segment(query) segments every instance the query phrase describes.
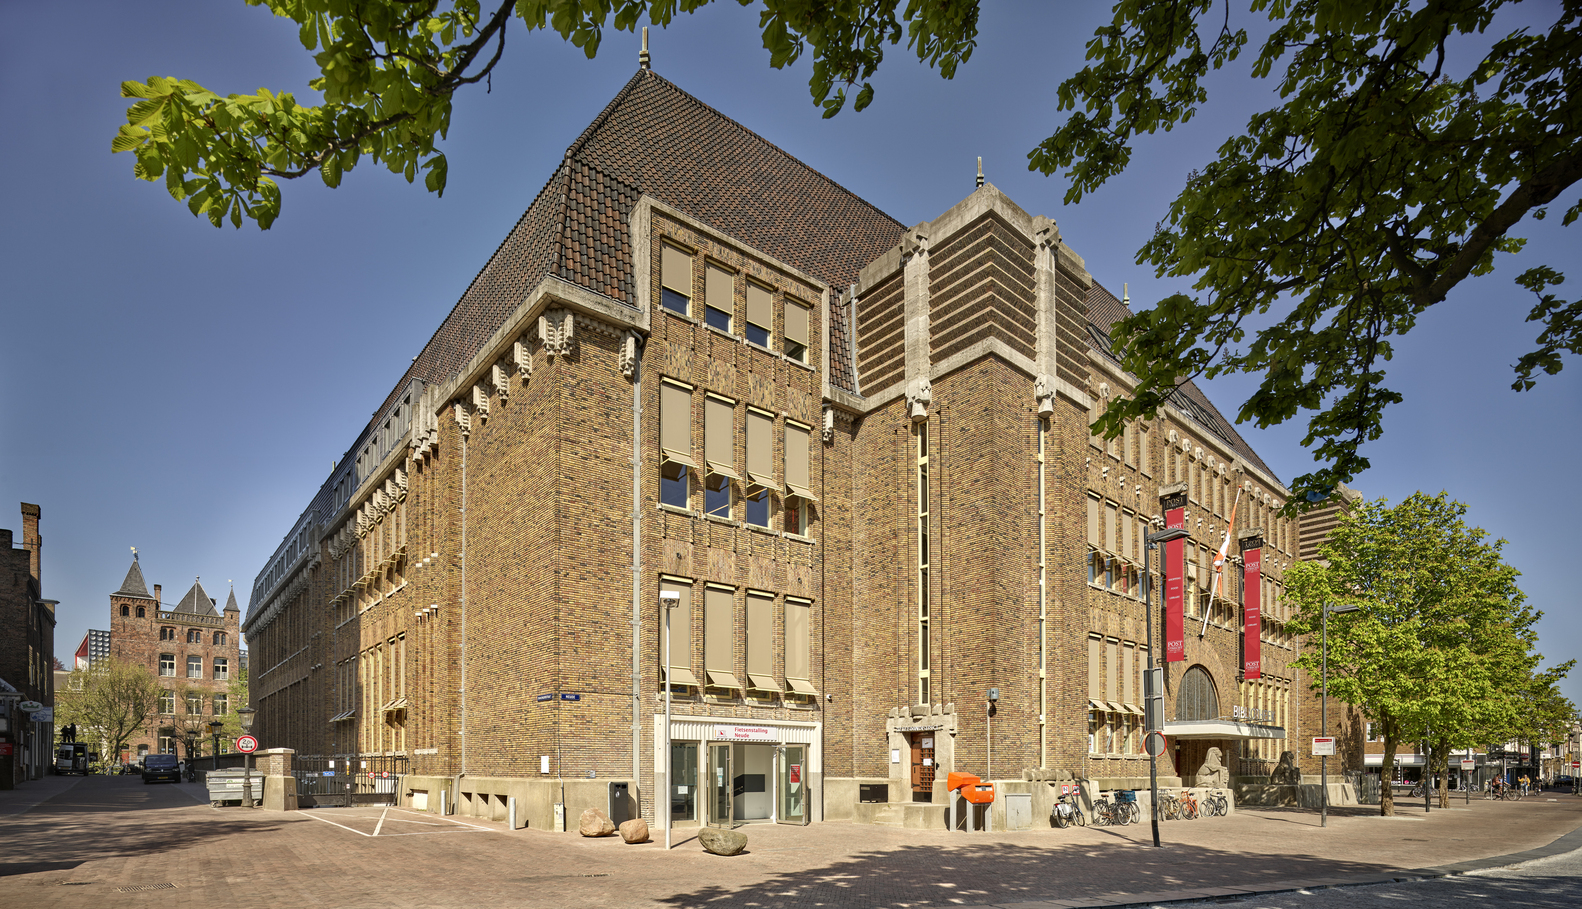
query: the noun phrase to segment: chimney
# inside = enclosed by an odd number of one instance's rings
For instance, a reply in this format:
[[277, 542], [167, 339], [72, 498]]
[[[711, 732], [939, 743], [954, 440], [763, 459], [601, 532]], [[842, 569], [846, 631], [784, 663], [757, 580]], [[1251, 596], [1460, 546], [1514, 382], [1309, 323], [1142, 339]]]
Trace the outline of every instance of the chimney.
[[153, 587], [153, 597], [156, 602], [156, 611], [161, 601], [161, 585], [155, 584]]
[[23, 518], [23, 545], [30, 553], [30, 574], [41, 590], [41, 546], [42, 542], [39, 532], [40, 509], [39, 505], [22, 502], [21, 507]]

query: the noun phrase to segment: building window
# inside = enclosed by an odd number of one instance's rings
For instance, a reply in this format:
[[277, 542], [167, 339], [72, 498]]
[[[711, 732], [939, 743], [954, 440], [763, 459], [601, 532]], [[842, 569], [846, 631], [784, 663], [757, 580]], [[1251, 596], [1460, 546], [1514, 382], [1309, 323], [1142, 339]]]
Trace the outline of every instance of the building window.
[[136, 607], [136, 617], [142, 618], [146, 617], [145, 610], [144, 606], [140, 605]]
[[726, 518], [731, 518], [731, 480], [741, 481], [734, 469], [734, 401], [710, 394], [705, 400], [705, 463], [707, 474], [705, 485], [705, 514]]
[[746, 419], [747, 465], [746, 523], [767, 528], [770, 523], [770, 501], [769, 490], [775, 485], [773, 465], [773, 415], [748, 407]]
[[1103, 753], [1098, 749], [1103, 730], [1103, 713], [1097, 710], [1090, 710], [1088, 714], [1089, 718], [1089, 754], [1096, 754]]
[[928, 440], [928, 425], [926, 420], [915, 424], [916, 443], [917, 547], [917, 609], [919, 704], [931, 704], [930, 635], [930, 506]]
[[169, 677], [174, 677], [176, 673], [176, 657], [172, 654], [159, 654], [159, 672], [160, 676]]
[[811, 428], [788, 421], [784, 427], [784, 456], [787, 496], [786, 506], [788, 511], [786, 526], [787, 531], [803, 536], [807, 534], [811, 505], [817, 501], [811, 489], [810, 465], [811, 459]]
[[228, 694], [215, 694], [213, 697], [213, 714], [218, 717], [229, 714], [228, 705]]
[[816, 698], [817, 692], [811, 681], [810, 663], [811, 641], [811, 601], [787, 596], [784, 607], [785, 649], [784, 663], [786, 683], [794, 693]]
[[161, 734], [158, 738], [159, 754], [175, 754], [175, 740], [174, 736]]
[[732, 327], [734, 275], [709, 262], [705, 268], [705, 321], [709, 326], [727, 333], [731, 333]]
[[187, 633], [187, 643], [192, 644], [201, 644], [202, 636], [201, 630], [197, 629], [189, 629]]
[[784, 308], [785, 328], [783, 353], [789, 358], [797, 362], [806, 363], [808, 359], [810, 308], [787, 298]]
[[213, 645], [218, 646], [224, 646], [227, 642], [227, 634], [224, 632], [217, 632], [219, 631], [213, 633]]
[[130, 613], [130, 610], [128, 606], [123, 604], [120, 608], [120, 617], [128, 617]]
[[779, 694], [782, 690], [773, 675], [774, 629], [774, 600], [771, 594], [749, 591], [746, 600], [746, 629], [747, 671], [749, 687], [755, 690]]
[[160, 694], [160, 714], [173, 715], [175, 712], [176, 696], [174, 691], [168, 690], [162, 690]]
[[203, 676], [203, 661], [201, 656], [189, 656], [187, 659], [187, 677], [190, 679], [201, 679]]
[[710, 584], [705, 590], [704, 641], [704, 668], [709, 686], [732, 689], [741, 689], [741, 685], [734, 675], [734, 588]]
[[683, 315], [688, 315], [692, 293], [692, 262], [691, 255], [679, 248], [668, 243], [662, 243], [661, 274], [661, 303], [664, 308]]
[[160, 632], [160, 641], [174, 641], [176, 636], [174, 627], [161, 627]]
[[188, 694], [185, 699], [186, 712], [190, 715], [201, 715], [203, 712], [203, 697], [199, 694]]
[[228, 680], [228, 658], [215, 658], [213, 665], [213, 678], [217, 680]]
[[773, 322], [772, 292], [762, 286], [749, 281], [747, 285], [746, 299], [747, 303], [745, 334], [749, 342], [766, 348], [769, 348]]
[[662, 504], [685, 509], [689, 507], [689, 476], [696, 466], [691, 457], [691, 388], [664, 380], [660, 386], [661, 408], [661, 478], [660, 500]]
[[[656, 638], [659, 648], [662, 682], [678, 686], [702, 687], [692, 669], [691, 620], [692, 611], [690, 601], [692, 581], [662, 576], [659, 587], [660, 594], [675, 593], [680, 598], [673, 601], [660, 600], [659, 624]], [[667, 668], [665, 656], [667, 649], [670, 655]], [[666, 613], [668, 613], [668, 641], [665, 635], [667, 630]], [[665, 607], [666, 602], [675, 602], [673, 607]]]

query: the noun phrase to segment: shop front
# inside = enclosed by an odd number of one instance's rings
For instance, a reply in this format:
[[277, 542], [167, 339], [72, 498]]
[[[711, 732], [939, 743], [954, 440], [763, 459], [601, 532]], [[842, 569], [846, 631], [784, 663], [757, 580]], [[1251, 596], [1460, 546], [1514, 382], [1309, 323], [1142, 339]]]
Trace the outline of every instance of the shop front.
[[[804, 825], [816, 818], [820, 772], [816, 762], [819, 724], [764, 723], [748, 724], [731, 719], [675, 718], [671, 725], [671, 772], [670, 797], [671, 823], [678, 827], [701, 825], [728, 827], [757, 823]], [[664, 767], [661, 743], [655, 770], [662, 778]], [[663, 718], [657, 717], [659, 738], [662, 743]]]

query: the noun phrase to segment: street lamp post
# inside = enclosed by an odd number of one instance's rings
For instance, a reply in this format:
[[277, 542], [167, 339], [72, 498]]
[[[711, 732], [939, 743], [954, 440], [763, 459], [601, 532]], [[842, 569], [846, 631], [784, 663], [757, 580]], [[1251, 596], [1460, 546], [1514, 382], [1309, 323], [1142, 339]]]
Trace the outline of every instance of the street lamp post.
[[1147, 667], [1145, 693], [1145, 750], [1149, 751], [1150, 773], [1150, 811], [1153, 846], [1161, 846], [1159, 831], [1159, 803], [1157, 779], [1157, 758], [1150, 747], [1149, 736], [1161, 730], [1157, 727], [1162, 725], [1162, 711], [1157, 709], [1158, 701], [1163, 692], [1156, 690], [1155, 665], [1155, 649], [1153, 641], [1153, 615], [1151, 603], [1151, 552], [1162, 542], [1167, 542], [1189, 536], [1189, 531], [1184, 528], [1172, 528], [1145, 535], [1143, 584], [1147, 649]]
[[[1327, 625], [1328, 617], [1331, 613], [1340, 614], [1358, 611], [1360, 607], [1353, 605], [1340, 604], [1331, 606], [1325, 605], [1323, 612], [1321, 642], [1321, 680], [1322, 684], [1321, 707], [1321, 728], [1324, 735], [1328, 736], [1327, 715]], [[1327, 827], [1328, 792], [1327, 787], [1327, 755], [1321, 755], [1321, 827]]]
[[656, 811], [663, 811], [666, 850], [671, 849], [672, 827], [671, 792], [672, 788], [671, 705], [672, 673], [671, 648], [671, 610], [679, 604], [681, 597], [678, 591], [660, 591], [660, 605], [665, 618], [665, 662], [664, 675], [665, 697], [664, 742], [665, 774], [662, 805], [656, 803]]
[[[251, 754], [244, 754], [244, 775], [243, 806], [249, 808], [254, 806], [252, 795], [250, 772]], [[237, 711], [241, 727], [245, 735], [250, 733], [255, 720], [256, 712], [254, 708], [249, 706], [241, 708]]]
[[214, 751], [213, 760], [213, 769], [218, 772], [219, 739], [220, 733], [224, 725], [223, 721], [216, 718], [209, 723], [208, 726], [213, 738], [213, 747]]

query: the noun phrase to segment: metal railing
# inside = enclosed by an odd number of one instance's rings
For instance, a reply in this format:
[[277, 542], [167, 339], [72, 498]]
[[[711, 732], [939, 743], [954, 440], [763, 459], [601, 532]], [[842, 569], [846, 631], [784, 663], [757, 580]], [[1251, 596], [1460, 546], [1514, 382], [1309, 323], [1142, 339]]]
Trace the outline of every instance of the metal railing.
[[401, 780], [410, 770], [408, 757], [401, 755], [298, 755], [293, 758], [293, 774], [298, 782], [298, 797], [304, 807], [350, 807], [360, 805], [395, 805], [399, 797]]

